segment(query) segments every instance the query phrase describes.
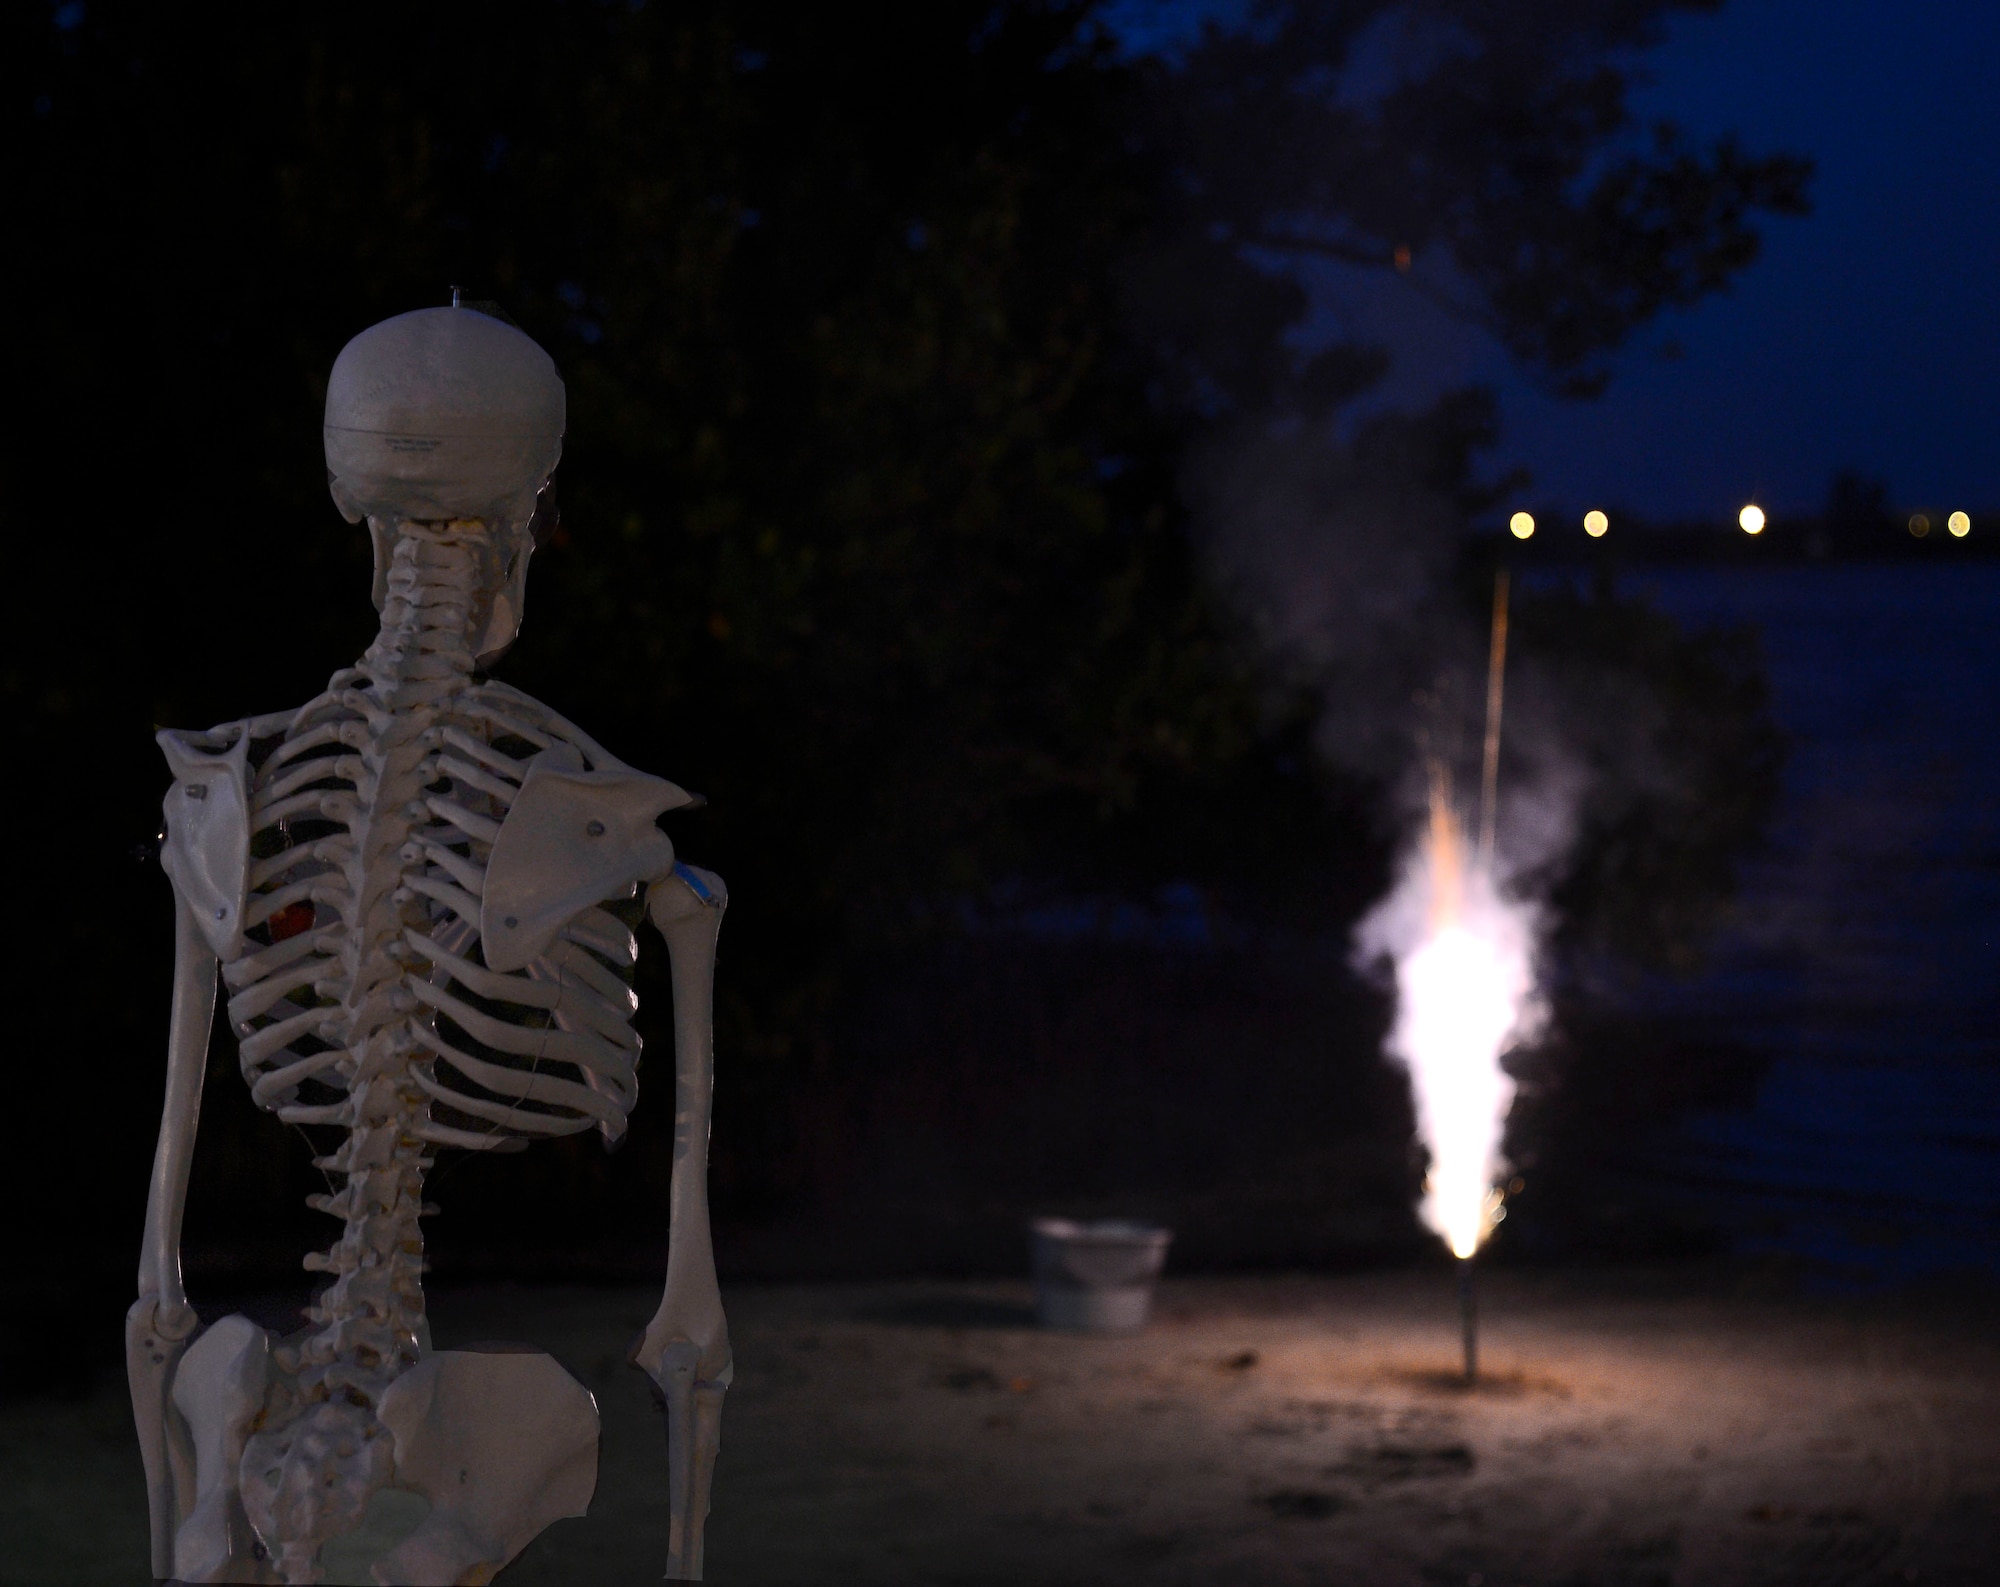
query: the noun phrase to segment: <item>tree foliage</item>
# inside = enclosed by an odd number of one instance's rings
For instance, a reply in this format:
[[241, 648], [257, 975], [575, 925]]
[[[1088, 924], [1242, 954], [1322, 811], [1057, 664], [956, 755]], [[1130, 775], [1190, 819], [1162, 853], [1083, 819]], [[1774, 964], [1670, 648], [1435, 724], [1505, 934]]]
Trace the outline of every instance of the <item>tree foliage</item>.
[[[165, 889], [129, 856], [156, 821], [152, 724], [199, 725], [307, 698], [368, 633], [366, 548], [326, 501], [316, 436], [327, 368], [348, 335], [457, 286], [497, 303], [555, 356], [571, 395], [562, 531], [539, 558], [509, 679], [573, 712], [621, 754], [710, 796], [678, 840], [732, 879], [725, 1034], [744, 1101], [718, 1141], [725, 1180], [796, 1186], [779, 1097], [831, 1063], [845, 966], [996, 880], [1022, 874], [1109, 887], [1191, 877], [1251, 914], [1308, 891], [1352, 909], [1382, 871], [1380, 829], [1310, 750], [1319, 700], [1273, 681], [1203, 577], [1177, 487], [1187, 449], [1217, 417], [1336, 411], [1381, 376], [1381, 350], [1343, 345], [1302, 360], [1290, 341], [1306, 299], [1274, 259], [1311, 251], [1390, 271], [1402, 257], [1561, 385], [1587, 388], [1634, 324], [1718, 285], [1755, 251], [1750, 216], [1797, 207], [1797, 163], [1635, 139], [1624, 104], [1633, 56], [1676, 8], [1665, 0], [1258, 7], [1247, 30], [1207, 33], [1180, 66], [1123, 52], [1096, 0], [629, 4], [257, 8], [96, 0], [10, 12], [14, 370], [25, 408], [4, 438], [11, 582], [0, 698], [49, 758], [15, 795], [18, 829], [49, 834], [19, 871], [42, 914], [53, 979], [24, 1039], [59, 1049], [69, 1008], [116, 962], [132, 994], [101, 1014], [108, 1073], [133, 1099], [105, 1152], [143, 1165], [164, 996]], [[137, 1171], [78, 1193], [125, 1212]], [[1465, 448], [1446, 493], [1470, 501]]]
[[[1395, 271], [1492, 335], [1562, 392], [1589, 395], [1609, 379], [1609, 355], [1654, 314], [1713, 292], [1756, 257], [1758, 215], [1803, 213], [1810, 163], [1792, 155], [1752, 156], [1733, 137], [1699, 150], [1672, 123], [1638, 126], [1628, 102], [1644, 56], [1676, 13], [1716, 10], [1722, 0], [1372, 0], [1336, 6], [1257, 0], [1244, 27], [1210, 32], [1151, 102], [1173, 161], [1175, 214], [1162, 251], [1185, 257], [1158, 282], [1153, 326], [1192, 401], [1269, 400], [1302, 374], [1275, 331], [1301, 316], [1300, 297], [1267, 287], [1264, 335], [1242, 335], [1241, 294], [1220, 294], [1193, 318], [1179, 312], [1188, 278], [1246, 254], [1280, 266], [1317, 258], [1366, 271]], [[1349, 392], [1359, 349], [1340, 343], [1332, 351], [1335, 396]]]

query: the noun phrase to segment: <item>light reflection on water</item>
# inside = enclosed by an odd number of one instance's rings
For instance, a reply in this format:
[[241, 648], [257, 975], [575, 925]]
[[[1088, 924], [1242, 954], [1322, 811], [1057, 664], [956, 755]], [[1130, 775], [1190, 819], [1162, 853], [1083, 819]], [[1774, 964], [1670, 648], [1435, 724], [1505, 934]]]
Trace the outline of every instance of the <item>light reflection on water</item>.
[[1775, 1059], [1751, 1108], [1689, 1119], [1661, 1147], [1655, 1170], [1720, 1212], [1740, 1249], [1809, 1257], [1860, 1277], [1901, 1278], [1969, 1267], [2000, 1275], [2000, 794], [2000, 564], [1925, 567], [1850, 564], [1827, 567], [1651, 569], [1626, 576], [1681, 620], [1751, 622], [1762, 632], [1777, 717], [1791, 741], [1783, 802], [1769, 851], [1746, 870], [1738, 917], [1719, 945], [1710, 970], [1691, 984], [1658, 990], [1660, 1013], [1755, 1044]]

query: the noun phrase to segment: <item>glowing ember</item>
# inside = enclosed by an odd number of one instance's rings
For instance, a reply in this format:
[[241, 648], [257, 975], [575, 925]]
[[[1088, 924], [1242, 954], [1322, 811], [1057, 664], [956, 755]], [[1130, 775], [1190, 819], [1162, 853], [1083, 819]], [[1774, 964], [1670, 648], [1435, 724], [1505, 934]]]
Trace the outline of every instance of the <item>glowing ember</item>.
[[1423, 841], [1410, 858], [1397, 888], [1361, 923], [1356, 940], [1363, 959], [1394, 959], [1399, 1011], [1387, 1045], [1411, 1075], [1418, 1131], [1431, 1156], [1421, 1215], [1459, 1258], [1471, 1257], [1502, 1215], [1497, 1183], [1507, 1170], [1499, 1146], [1516, 1085], [1499, 1064], [1504, 1051], [1528, 1034], [1536, 1016], [1532, 973], [1533, 909], [1500, 897], [1488, 866], [1467, 863], [1463, 832], [1441, 770], [1432, 768], [1430, 814]]

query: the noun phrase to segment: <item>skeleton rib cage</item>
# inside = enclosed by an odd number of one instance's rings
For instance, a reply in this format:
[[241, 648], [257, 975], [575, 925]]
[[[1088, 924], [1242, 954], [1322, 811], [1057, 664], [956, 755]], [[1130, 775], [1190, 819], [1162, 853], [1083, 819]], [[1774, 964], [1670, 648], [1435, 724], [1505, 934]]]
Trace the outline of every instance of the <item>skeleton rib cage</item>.
[[[223, 969], [243, 1070], [256, 1102], [292, 1124], [344, 1124], [357, 1077], [357, 1050], [391, 1048], [430, 1103], [413, 1133], [426, 1142], [477, 1149], [518, 1149], [530, 1139], [598, 1128], [609, 1143], [621, 1137], [636, 1096], [639, 1051], [631, 977], [637, 949], [630, 921], [635, 890], [581, 910], [523, 970], [489, 969], [481, 948], [480, 915], [494, 842], [536, 756], [583, 770], [618, 764], [571, 726], [515, 690], [474, 684], [386, 749], [386, 765], [370, 765], [370, 739], [387, 721], [363, 679], [335, 678], [335, 687], [272, 736], [249, 745], [251, 853], [244, 919], [246, 955]], [[406, 827], [391, 856], [360, 853], [386, 822]], [[392, 809], [381, 796], [392, 781], [416, 795]]]

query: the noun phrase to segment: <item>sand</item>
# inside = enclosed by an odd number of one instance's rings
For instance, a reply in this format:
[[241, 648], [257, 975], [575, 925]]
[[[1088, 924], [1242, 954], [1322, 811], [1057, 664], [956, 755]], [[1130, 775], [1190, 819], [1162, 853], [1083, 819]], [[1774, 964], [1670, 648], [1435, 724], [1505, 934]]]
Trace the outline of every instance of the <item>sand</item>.
[[[1052, 1334], [1031, 1327], [1026, 1286], [953, 1284], [740, 1288], [727, 1292], [737, 1359], [709, 1536], [709, 1581], [754, 1584], [1321, 1584], [1609, 1587], [2000, 1581], [2000, 1339], [1977, 1296], [1853, 1300], [1781, 1293], [1719, 1273], [1487, 1274], [1482, 1281], [1483, 1382], [1459, 1384], [1452, 1278], [1439, 1269], [1378, 1276], [1169, 1280], [1147, 1331], [1122, 1339]], [[621, 1360], [652, 1304], [644, 1291], [486, 1289], [433, 1296], [438, 1344], [525, 1337], [552, 1349], [599, 1397], [605, 1425], [601, 1482], [591, 1516], [553, 1527], [501, 1579], [506, 1585], [656, 1582], [664, 1557], [664, 1428], [645, 1385]], [[21, 1403], [0, 1412], [0, 1581], [143, 1582], [143, 1504], [121, 1383], [109, 1376], [83, 1401]]]

